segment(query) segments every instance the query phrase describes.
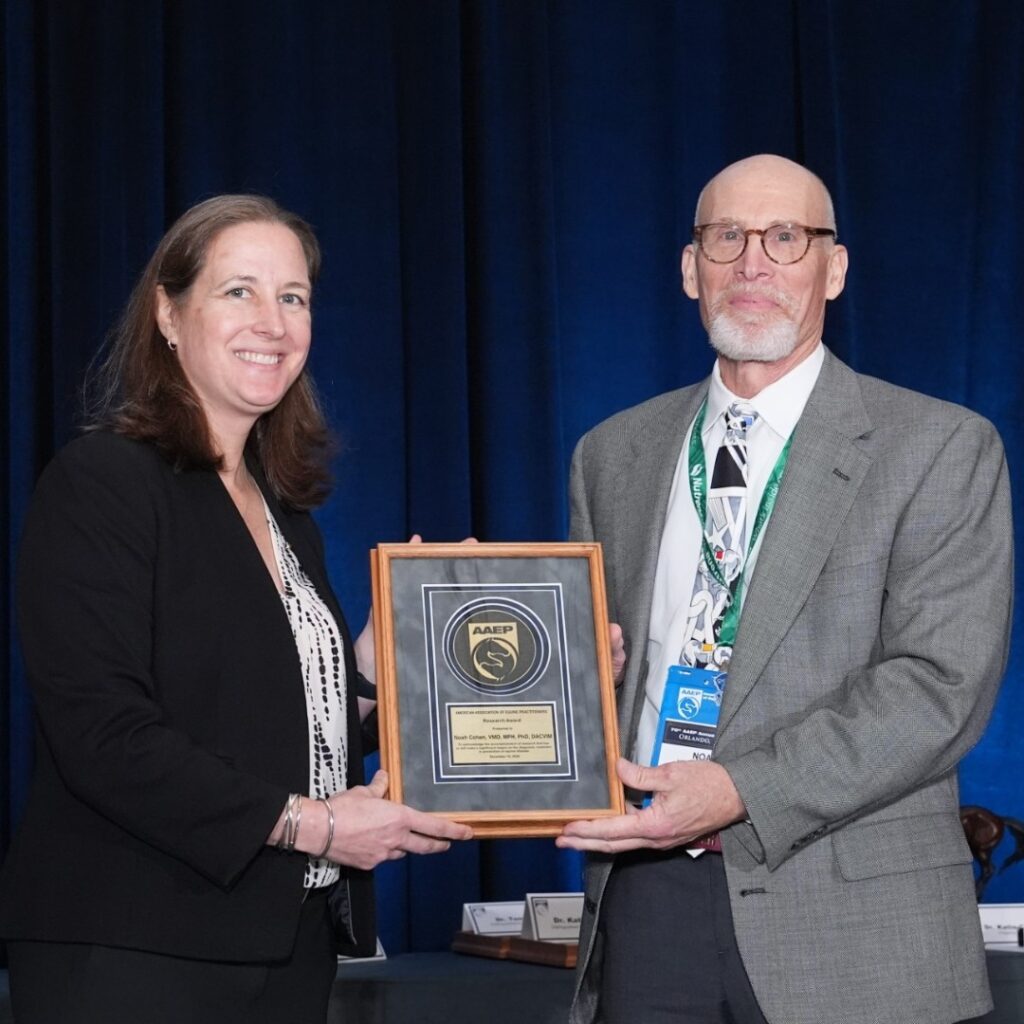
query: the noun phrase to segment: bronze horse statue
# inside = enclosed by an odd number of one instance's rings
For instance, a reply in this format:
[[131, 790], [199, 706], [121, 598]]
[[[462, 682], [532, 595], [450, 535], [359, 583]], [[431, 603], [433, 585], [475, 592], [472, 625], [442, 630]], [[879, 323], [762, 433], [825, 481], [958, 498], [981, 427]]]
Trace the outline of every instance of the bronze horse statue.
[[969, 846], [980, 867], [980, 873], [976, 881], [976, 896], [980, 903], [987, 884], [996, 873], [996, 868], [993, 862], [993, 854], [1008, 830], [1015, 840], [1015, 848], [999, 869], [1000, 874], [1019, 861], [1024, 860], [1024, 822], [1008, 817], [1002, 817], [984, 807], [963, 805], [960, 809], [960, 819]]

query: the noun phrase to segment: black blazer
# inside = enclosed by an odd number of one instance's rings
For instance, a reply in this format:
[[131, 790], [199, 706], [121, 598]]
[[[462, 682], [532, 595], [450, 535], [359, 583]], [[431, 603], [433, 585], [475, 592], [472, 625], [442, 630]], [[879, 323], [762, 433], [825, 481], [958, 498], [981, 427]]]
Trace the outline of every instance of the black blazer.
[[[0, 934], [9, 939], [80, 941], [202, 958], [262, 961], [288, 956], [302, 899], [303, 856], [280, 853], [264, 844], [290, 793], [309, 791], [307, 717], [299, 659], [282, 602], [247, 529], [214, 471], [175, 472], [152, 445], [95, 432], [73, 442], [56, 457], [41, 478], [30, 510], [21, 549], [18, 585], [20, 635], [38, 720], [37, 769], [23, 820], [0, 878]], [[344, 635], [348, 684], [349, 786], [362, 782], [360, 730], [355, 698], [357, 671], [345, 622], [326, 575], [321, 537], [310, 515], [283, 510], [257, 474], [270, 508], [307, 574], [330, 607]], [[333, 899], [343, 953], [372, 951], [375, 933], [370, 875], [345, 868]]]

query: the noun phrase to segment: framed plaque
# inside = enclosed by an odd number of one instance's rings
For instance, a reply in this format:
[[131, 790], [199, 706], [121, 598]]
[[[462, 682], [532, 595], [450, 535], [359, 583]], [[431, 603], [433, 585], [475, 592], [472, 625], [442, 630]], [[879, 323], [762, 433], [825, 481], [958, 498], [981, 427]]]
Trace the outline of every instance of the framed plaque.
[[615, 772], [618, 743], [601, 551], [599, 544], [384, 544], [371, 552], [381, 760], [390, 777], [389, 798], [470, 825], [479, 837], [556, 836], [568, 821], [623, 813], [623, 790]]

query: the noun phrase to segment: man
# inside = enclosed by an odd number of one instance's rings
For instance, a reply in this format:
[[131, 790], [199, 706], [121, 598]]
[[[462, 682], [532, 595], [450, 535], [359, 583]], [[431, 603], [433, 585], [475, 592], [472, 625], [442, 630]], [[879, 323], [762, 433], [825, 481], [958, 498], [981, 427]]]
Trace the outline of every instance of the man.
[[732, 164], [710, 181], [699, 199], [693, 242], [682, 251], [683, 290], [695, 300], [718, 358], [710, 380], [654, 399], [598, 425], [577, 446], [572, 469], [572, 535], [604, 545], [610, 614], [622, 627], [628, 660], [620, 691], [621, 779], [648, 804], [623, 817], [571, 824], [557, 842], [591, 852], [573, 1023], [766, 1022], [782, 1024], [947, 1024], [987, 1012], [990, 1002], [968, 849], [958, 820], [957, 763], [982, 734], [1005, 665], [1012, 586], [1012, 544], [1007, 473], [1001, 444], [991, 425], [968, 410], [858, 375], [823, 348], [825, 303], [841, 294], [847, 267], [826, 188], [809, 170], [765, 154]]

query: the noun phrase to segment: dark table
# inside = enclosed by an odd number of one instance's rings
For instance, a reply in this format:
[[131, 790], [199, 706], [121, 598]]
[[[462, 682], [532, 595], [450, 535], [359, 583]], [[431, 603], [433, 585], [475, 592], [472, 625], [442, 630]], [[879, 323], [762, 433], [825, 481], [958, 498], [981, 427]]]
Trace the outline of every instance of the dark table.
[[574, 974], [572, 970], [447, 953], [426, 953], [397, 956], [387, 961], [350, 963], [339, 967], [327, 1024], [488, 1024], [565, 1024], [571, 998]]
[[[339, 968], [328, 1019], [331, 1024], [510, 1024], [565, 1024], [573, 986], [574, 971], [444, 953], [402, 955], [388, 961], [353, 963]], [[988, 951], [987, 962], [996, 1010], [970, 1024], [1024, 1024], [1024, 954]]]
[[[339, 968], [328, 1016], [329, 1024], [512, 1024], [565, 1024], [574, 975], [571, 970], [442, 953], [401, 955], [385, 961], [348, 963]], [[994, 1012], [978, 1020], [977, 1024], [1021, 1024], [1024, 1020], [1024, 954], [988, 952], [988, 967], [996, 1008]], [[12, 1024], [6, 971], [0, 971], [0, 1024]]]

